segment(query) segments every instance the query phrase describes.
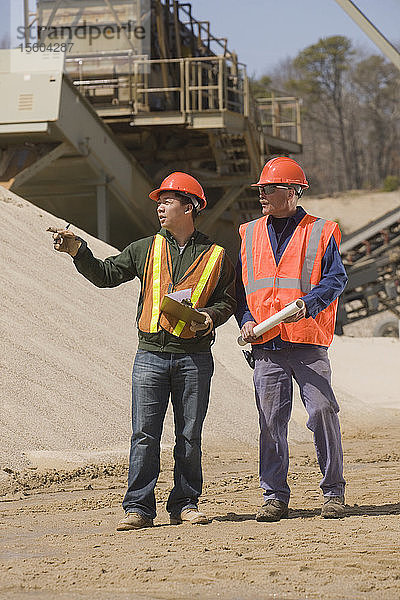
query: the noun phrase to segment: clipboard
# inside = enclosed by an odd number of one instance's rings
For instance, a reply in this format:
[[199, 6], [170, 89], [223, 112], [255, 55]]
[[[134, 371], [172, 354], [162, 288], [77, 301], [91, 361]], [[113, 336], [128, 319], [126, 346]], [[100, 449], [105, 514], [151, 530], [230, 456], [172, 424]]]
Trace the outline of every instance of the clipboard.
[[195, 321], [199, 323], [204, 324], [206, 317], [197, 310], [183, 304], [167, 295], [163, 299], [161, 305], [161, 311], [162, 311], [178, 319], [186, 322]]

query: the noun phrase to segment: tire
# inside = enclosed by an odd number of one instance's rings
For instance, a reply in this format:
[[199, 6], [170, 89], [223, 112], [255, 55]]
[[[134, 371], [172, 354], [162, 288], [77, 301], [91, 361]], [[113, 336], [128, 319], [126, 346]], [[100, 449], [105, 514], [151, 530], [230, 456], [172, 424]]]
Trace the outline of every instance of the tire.
[[376, 337], [390, 337], [399, 338], [399, 321], [394, 317], [388, 317], [384, 319], [377, 324], [374, 329], [373, 334]]

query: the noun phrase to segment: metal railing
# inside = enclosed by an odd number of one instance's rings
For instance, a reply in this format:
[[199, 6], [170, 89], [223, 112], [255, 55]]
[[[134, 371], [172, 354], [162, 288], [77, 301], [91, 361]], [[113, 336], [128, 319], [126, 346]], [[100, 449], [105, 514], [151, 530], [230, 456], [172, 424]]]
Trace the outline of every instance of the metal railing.
[[302, 144], [300, 109], [300, 102], [298, 98], [294, 97], [276, 97], [273, 92], [270, 98], [257, 98], [258, 110], [260, 114], [260, 120], [263, 131], [268, 133], [274, 137], [291, 141]]
[[296, 97], [276, 96], [274, 92], [267, 98], [255, 99], [251, 96], [245, 66], [229, 56], [215, 56], [162, 59], [150, 59], [135, 55], [129, 50], [66, 57], [66, 69], [74, 84], [97, 108], [107, 108], [111, 106], [126, 108], [128, 114], [133, 115], [164, 111], [178, 112], [185, 115], [196, 112], [231, 111], [247, 117], [252, 126], [259, 133], [261, 148], [265, 143], [264, 134], [301, 144], [300, 101]]
[[128, 52], [116, 52], [112, 54], [84, 55], [66, 58], [66, 70], [76, 87], [95, 104], [105, 106], [110, 105], [129, 106], [133, 114], [164, 110], [173, 110], [186, 113], [190, 112], [217, 111], [228, 110], [248, 116], [248, 82], [245, 67], [227, 56], [205, 57], [193, 57], [169, 59], [147, 59], [136, 56]]

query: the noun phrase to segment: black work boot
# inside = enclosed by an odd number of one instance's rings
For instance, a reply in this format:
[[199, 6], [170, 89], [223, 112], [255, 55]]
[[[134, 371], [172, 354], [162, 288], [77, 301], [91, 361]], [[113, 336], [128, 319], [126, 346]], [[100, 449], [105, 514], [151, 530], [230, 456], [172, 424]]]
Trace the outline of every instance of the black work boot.
[[278, 521], [282, 518], [288, 518], [288, 505], [282, 501], [274, 499], [270, 499], [265, 502], [256, 515], [256, 521], [263, 522], [271, 522]]
[[326, 497], [321, 511], [321, 516], [324, 518], [343, 518], [345, 515], [345, 507], [344, 496], [333, 496], [331, 497]]

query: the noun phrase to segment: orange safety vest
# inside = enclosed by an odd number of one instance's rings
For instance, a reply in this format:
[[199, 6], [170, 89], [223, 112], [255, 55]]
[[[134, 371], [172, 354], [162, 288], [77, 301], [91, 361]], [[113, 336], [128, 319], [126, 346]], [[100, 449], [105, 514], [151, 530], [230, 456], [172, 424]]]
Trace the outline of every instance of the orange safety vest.
[[157, 333], [161, 328], [178, 337], [187, 338], [194, 338], [196, 334], [189, 329], [191, 325], [159, 310], [163, 298], [167, 293], [192, 288], [191, 300], [193, 308], [204, 307], [212, 294], [219, 280], [225, 251], [222, 247], [213, 244], [196, 259], [177, 284], [173, 284], [171, 271], [172, 261], [167, 241], [161, 234], [156, 234], [149, 251], [146, 263], [144, 280], [142, 289], [143, 301], [142, 312], [138, 324], [140, 332]]
[[[305, 295], [318, 284], [321, 278], [321, 262], [332, 234], [339, 248], [341, 236], [337, 223], [306, 214], [296, 228], [277, 266], [272, 248], [267, 227], [267, 216], [241, 225], [239, 231], [241, 238], [242, 277], [248, 306], [258, 324], [282, 309], [288, 304]], [[254, 343], [261, 344], [279, 335], [283, 340], [298, 343], [305, 343], [328, 346], [333, 340], [338, 298], [314, 318], [302, 319], [296, 323], [280, 324], [264, 334]]]

